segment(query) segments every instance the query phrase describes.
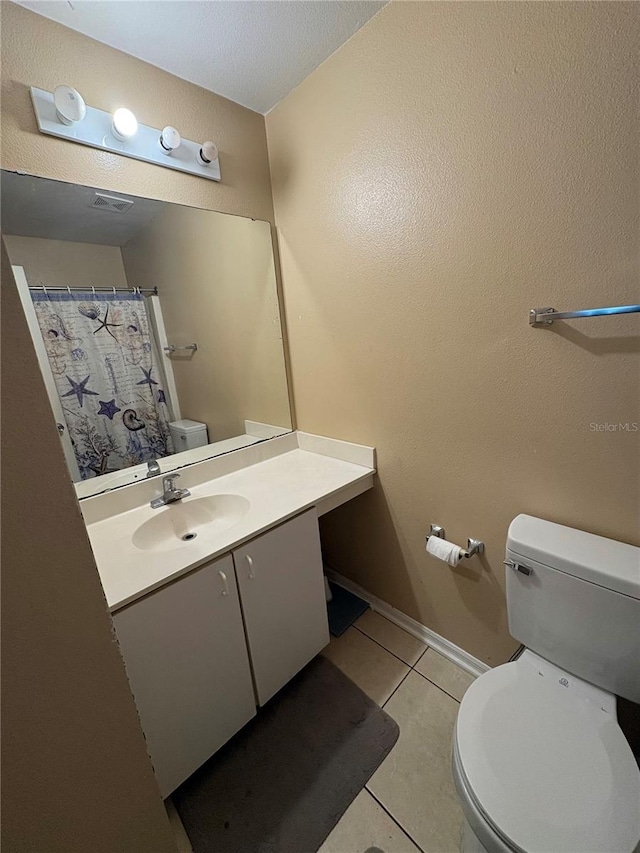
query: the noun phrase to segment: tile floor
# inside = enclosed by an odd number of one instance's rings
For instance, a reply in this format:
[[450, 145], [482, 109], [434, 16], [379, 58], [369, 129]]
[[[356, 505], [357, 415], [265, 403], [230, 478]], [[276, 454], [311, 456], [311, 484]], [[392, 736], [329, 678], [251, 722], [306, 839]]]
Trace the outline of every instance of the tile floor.
[[[458, 853], [462, 815], [451, 776], [451, 739], [459, 702], [473, 677], [432, 649], [380, 615], [368, 609], [341, 637], [332, 639], [324, 654], [398, 723], [401, 732], [396, 745], [345, 813], [317, 853]], [[180, 853], [189, 853], [190, 847], [176, 812], [169, 811]]]
[[458, 853], [462, 815], [451, 776], [451, 739], [459, 702], [474, 678], [438, 653], [373, 611], [367, 611], [341, 637], [332, 639], [324, 654], [366, 693], [385, 709], [400, 727], [400, 736], [395, 746], [329, 836], [318, 853], [366, 853], [372, 849], [387, 853]]

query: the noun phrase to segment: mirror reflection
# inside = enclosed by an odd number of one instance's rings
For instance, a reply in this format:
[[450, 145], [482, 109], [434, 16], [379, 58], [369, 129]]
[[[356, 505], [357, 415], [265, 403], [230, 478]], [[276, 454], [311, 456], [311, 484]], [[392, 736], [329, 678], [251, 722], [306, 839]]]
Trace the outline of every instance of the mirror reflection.
[[169, 470], [292, 430], [270, 224], [201, 209], [2, 171], [2, 223], [4, 239], [71, 474], [81, 498], [152, 474]]

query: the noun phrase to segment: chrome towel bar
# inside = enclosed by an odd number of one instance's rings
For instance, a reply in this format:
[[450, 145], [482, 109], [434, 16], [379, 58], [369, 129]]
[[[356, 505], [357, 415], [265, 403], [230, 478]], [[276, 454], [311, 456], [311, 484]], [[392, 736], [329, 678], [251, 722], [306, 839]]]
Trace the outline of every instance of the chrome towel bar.
[[532, 325], [548, 325], [552, 324], [554, 320], [577, 319], [587, 317], [636, 313], [640, 312], [640, 304], [633, 305], [614, 306], [567, 312], [559, 312], [550, 307], [537, 308], [529, 311], [529, 323]]
[[163, 348], [165, 352], [172, 353], [181, 350], [190, 350], [195, 352], [198, 348], [196, 342], [191, 344], [183, 345], [176, 345], [170, 344], [164, 347]]

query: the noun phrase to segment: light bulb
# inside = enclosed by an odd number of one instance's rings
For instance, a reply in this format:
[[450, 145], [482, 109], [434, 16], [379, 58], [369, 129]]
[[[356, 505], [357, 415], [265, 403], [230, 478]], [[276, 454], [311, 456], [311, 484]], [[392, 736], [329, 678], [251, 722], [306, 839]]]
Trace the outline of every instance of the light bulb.
[[201, 146], [196, 156], [196, 159], [199, 164], [205, 166], [209, 166], [211, 162], [218, 158], [218, 149], [214, 142], [210, 141], [205, 141]]
[[166, 155], [170, 155], [173, 151], [179, 147], [181, 143], [181, 138], [179, 132], [174, 127], [168, 126], [162, 130], [159, 139], [159, 144], [162, 150]]
[[78, 91], [72, 87], [67, 85], [61, 85], [56, 87], [53, 93], [54, 104], [58, 120], [65, 125], [70, 126], [83, 120], [86, 115], [86, 106], [84, 100]]
[[133, 112], [126, 108], [119, 108], [113, 113], [112, 133], [119, 141], [127, 141], [135, 135], [138, 129], [138, 122]]

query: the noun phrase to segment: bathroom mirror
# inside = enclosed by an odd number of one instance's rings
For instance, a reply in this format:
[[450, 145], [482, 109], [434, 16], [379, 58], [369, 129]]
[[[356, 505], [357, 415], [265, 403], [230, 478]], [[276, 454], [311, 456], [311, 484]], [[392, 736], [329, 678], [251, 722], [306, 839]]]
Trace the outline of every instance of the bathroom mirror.
[[80, 498], [145, 478], [157, 459], [161, 473], [288, 432], [292, 427], [270, 225], [266, 222], [94, 188], [1, 171], [2, 231], [68, 465]]

